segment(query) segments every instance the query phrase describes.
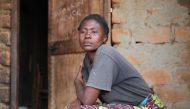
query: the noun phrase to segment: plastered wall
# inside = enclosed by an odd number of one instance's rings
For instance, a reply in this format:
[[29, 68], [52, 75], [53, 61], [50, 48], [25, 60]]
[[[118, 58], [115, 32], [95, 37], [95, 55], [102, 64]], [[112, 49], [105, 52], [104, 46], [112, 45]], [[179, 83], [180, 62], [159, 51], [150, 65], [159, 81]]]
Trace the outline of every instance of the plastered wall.
[[190, 109], [190, 1], [188, 0], [112, 0], [112, 6], [113, 10], [112, 15], [112, 42], [115, 47], [139, 70], [149, 84], [160, 97], [166, 104], [169, 109]]

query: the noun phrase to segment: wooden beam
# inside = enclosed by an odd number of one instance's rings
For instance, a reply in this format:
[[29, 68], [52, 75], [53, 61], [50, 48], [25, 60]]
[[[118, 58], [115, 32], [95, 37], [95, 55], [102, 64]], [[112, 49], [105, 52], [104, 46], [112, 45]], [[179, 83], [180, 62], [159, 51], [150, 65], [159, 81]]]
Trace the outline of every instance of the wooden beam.
[[19, 69], [18, 65], [19, 61], [17, 60], [19, 60], [18, 55], [19, 51], [18, 53], [19, 48], [18, 50], [18, 44], [19, 28], [19, 0], [12, 0], [11, 23], [11, 72], [10, 70], [11, 78], [11, 83], [10, 87], [11, 85], [10, 92], [10, 109], [18, 109], [18, 88], [19, 78], [18, 67]]

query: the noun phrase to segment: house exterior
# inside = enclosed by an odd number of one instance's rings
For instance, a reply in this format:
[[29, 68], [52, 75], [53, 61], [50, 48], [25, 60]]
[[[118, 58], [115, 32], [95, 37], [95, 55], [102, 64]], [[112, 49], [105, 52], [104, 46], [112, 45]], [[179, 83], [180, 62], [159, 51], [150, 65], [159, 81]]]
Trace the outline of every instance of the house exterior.
[[[111, 35], [110, 36], [110, 44], [114, 46], [120, 52], [139, 70], [145, 79], [154, 90], [166, 104], [169, 109], [189, 109], [190, 105], [190, 0], [110, 0], [111, 7], [105, 6], [110, 14], [109, 19]], [[19, 0], [1, 0], [0, 3], [0, 109], [15, 109], [18, 107], [19, 97], [18, 93], [19, 81], [18, 75], [19, 67], [19, 54], [18, 49], [19, 37]], [[50, 104], [51, 100], [49, 100], [49, 107], [53, 108]], [[49, 76], [49, 81], [51, 81], [51, 76]], [[49, 84], [49, 89], [53, 90]], [[93, 4], [95, 8], [97, 4]], [[51, 31], [52, 27], [48, 30]]]

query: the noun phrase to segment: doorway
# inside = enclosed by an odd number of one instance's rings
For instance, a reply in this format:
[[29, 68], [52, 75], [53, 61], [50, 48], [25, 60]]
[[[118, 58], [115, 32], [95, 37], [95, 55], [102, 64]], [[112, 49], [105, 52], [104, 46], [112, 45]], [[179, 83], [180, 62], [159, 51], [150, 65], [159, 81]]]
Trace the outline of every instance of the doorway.
[[47, 109], [48, 103], [48, 71], [47, 63], [48, 58], [47, 53], [48, 46], [47, 48], [48, 36], [48, 1], [46, 0], [20, 0], [20, 26], [19, 47], [19, 94], [18, 99], [19, 97], [19, 107], [24, 107], [28, 109]]

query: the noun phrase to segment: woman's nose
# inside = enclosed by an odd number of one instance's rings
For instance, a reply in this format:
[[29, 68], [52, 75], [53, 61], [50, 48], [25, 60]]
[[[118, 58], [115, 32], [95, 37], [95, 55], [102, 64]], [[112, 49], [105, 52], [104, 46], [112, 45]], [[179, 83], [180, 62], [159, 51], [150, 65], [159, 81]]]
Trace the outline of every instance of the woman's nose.
[[91, 33], [89, 32], [88, 31], [85, 35], [86, 38], [90, 38], [91, 37]]

